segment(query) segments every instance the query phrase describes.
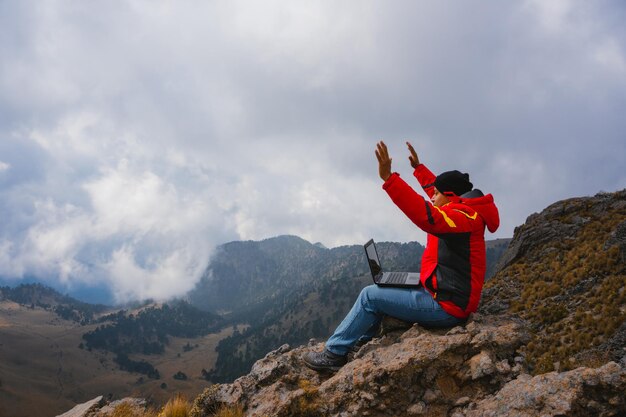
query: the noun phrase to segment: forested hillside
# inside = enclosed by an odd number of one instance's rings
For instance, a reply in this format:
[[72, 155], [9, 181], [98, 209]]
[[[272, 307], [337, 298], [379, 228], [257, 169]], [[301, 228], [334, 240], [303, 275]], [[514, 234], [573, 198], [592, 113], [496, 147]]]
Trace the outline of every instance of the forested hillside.
[[[367, 265], [364, 261], [362, 247], [350, 246], [328, 249], [314, 245], [296, 236], [280, 236], [260, 241], [230, 242], [219, 247], [208, 266], [205, 274], [197, 286], [189, 295], [190, 302], [199, 308], [235, 314], [273, 301], [281, 293], [299, 288], [321, 279], [337, 279], [365, 274]], [[411, 267], [417, 267], [421, 249], [415, 246], [412, 253], [418, 257]]]
[[0, 287], [0, 301], [6, 299], [31, 308], [39, 307], [54, 312], [63, 319], [77, 322], [84, 325], [92, 322], [98, 314], [105, 312], [109, 307], [102, 305], [85, 303], [68, 296], [61, 294], [55, 290], [39, 283], [33, 284], [22, 284], [15, 287]]
[[103, 323], [94, 330], [84, 334], [83, 338], [87, 349], [100, 349], [116, 354], [115, 360], [123, 370], [145, 374], [152, 379], [159, 379], [161, 373], [146, 360], [135, 361], [129, 358], [129, 354], [159, 355], [163, 353], [170, 337], [179, 337], [192, 338], [206, 335], [216, 331], [223, 325], [223, 319], [217, 315], [199, 310], [184, 301], [176, 301], [169, 304], [147, 307], [135, 314], [123, 310], [100, 318], [99, 322]]

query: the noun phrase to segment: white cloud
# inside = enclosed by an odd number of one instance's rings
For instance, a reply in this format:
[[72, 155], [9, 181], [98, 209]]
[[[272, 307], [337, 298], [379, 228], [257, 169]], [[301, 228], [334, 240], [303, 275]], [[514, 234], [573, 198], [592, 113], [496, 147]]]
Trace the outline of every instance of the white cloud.
[[0, 161], [0, 173], [5, 171], [9, 170], [10, 166], [10, 164]]
[[190, 248], [181, 248], [167, 254], [163, 257], [154, 255], [148, 258], [145, 263], [139, 264], [136, 254], [132, 248], [123, 247], [113, 252], [110, 260], [103, 265], [104, 270], [109, 278], [116, 297], [121, 300], [150, 298], [165, 299], [174, 295], [181, 295], [192, 289], [198, 275], [202, 273], [206, 267], [206, 257], [200, 255]]
[[574, 2], [570, 0], [555, 0], [547, 2], [539, 0], [526, 0], [526, 6], [533, 11], [536, 15], [543, 29], [551, 33], [559, 33], [567, 29], [569, 18], [571, 14]]
[[90, 197], [94, 216], [97, 220], [97, 232], [108, 233], [118, 233], [131, 230], [136, 233], [145, 234], [157, 230], [165, 232], [179, 229], [177, 223], [179, 219], [176, 210], [179, 204], [175, 189], [152, 172], [133, 172], [126, 167], [126, 161], [122, 161], [120, 169], [107, 172], [102, 176], [84, 186]]
[[626, 77], [626, 61], [624, 47], [618, 43], [616, 39], [609, 38], [597, 46], [594, 56], [598, 63], [606, 68], [607, 71], [613, 73], [623, 81]]
[[51, 199], [34, 202], [36, 220], [19, 242], [3, 241], [1, 246], [0, 273], [8, 275], [36, 274], [40, 276], [55, 275], [63, 283], [70, 284], [74, 281], [86, 283], [96, 278], [110, 282], [118, 301], [140, 298], [182, 295], [192, 287], [206, 266], [212, 245], [220, 242], [213, 241], [220, 236], [220, 217], [208, 203], [209, 196], [205, 194], [183, 194], [153, 172], [136, 172], [123, 160], [118, 168], [106, 170], [97, 178], [83, 185], [89, 203], [82, 207], [56, 202]]

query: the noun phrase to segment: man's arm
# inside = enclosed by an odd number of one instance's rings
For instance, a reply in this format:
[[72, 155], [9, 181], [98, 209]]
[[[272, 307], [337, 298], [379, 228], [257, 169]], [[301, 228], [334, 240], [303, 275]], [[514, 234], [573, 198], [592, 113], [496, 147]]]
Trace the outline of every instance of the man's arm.
[[420, 164], [414, 171], [413, 174], [416, 178], [429, 198], [432, 198], [434, 193], [435, 188], [434, 185], [436, 177], [424, 164]]
[[[404, 213], [408, 218], [424, 231], [435, 234], [461, 232], [468, 230], [467, 218], [456, 212], [447, 213], [433, 205], [418, 194], [396, 173], [391, 172], [391, 160], [387, 147], [381, 140], [377, 145], [375, 153], [379, 164], [379, 176], [385, 181], [383, 187], [394, 202]], [[429, 196], [433, 194], [435, 176], [424, 165], [420, 163], [416, 153], [407, 141], [411, 155], [409, 159], [412, 165], [416, 163], [415, 174]]]
[[410, 154], [409, 159], [411, 165], [414, 169], [414, 175], [422, 187], [429, 198], [432, 198], [434, 191], [434, 183], [436, 176], [422, 163], [421, 163], [417, 154], [411, 143], [407, 141], [406, 143]]
[[409, 219], [421, 229], [428, 233], [434, 234], [457, 233], [463, 233], [471, 230], [472, 226], [468, 217], [460, 212], [453, 210], [450, 211], [438, 208], [418, 194], [398, 175], [394, 174], [384, 183], [383, 187], [392, 200]]

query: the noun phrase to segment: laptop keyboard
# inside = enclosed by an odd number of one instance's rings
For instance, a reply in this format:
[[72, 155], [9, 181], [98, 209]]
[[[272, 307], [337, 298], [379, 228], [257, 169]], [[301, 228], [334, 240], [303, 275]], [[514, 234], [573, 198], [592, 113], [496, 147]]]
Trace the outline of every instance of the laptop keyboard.
[[387, 274], [387, 278], [384, 283], [390, 283], [392, 284], [401, 283], [405, 282], [407, 274], [409, 273], [403, 272], [391, 272]]

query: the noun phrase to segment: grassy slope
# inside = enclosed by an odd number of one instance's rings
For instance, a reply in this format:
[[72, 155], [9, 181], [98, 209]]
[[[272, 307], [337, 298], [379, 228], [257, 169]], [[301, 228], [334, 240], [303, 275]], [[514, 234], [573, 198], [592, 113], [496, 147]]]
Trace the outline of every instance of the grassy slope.
[[502, 270], [485, 286], [491, 300], [499, 299], [506, 302], [508, 312], [516, 314], [529, 321], [534, 332], [533, 340], [527, 345], [527, 358], [537, 374], [553, 370], [557, 367], [562, 370], [570, 369], [583, 365], [595, 366], [604, 363], [614, 355], [606, 346], [626, 320], [626, 266], [623, 261], [618, 247], [605, 245], [618, 225], [626, 220], [626, 215], [621, 204], [616, 204], [614, 208], [598, 210], [591, 199], [574, 199], [563, 202], [563, 215], [553, 214], [541, 220], [567, 226], [585, 221], [573, 236], [557, 236], [538, 245], [533, 245], [525, 255]]

